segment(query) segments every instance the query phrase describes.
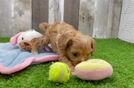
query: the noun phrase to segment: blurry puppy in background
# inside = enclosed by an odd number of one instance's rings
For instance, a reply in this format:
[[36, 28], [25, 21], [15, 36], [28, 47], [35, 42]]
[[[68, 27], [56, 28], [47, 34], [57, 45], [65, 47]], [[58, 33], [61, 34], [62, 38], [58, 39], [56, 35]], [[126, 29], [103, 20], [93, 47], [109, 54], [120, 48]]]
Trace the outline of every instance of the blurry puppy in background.
[[95, 41], [92, 37], [85, 35], [84, 35], [80, 32], [76, 30], [73, 26], [64, 22], [56, 22], [52, 24], [49, 24], [44, 22], [39, 25], [39, 28], [42, 30], [44, 30], [44, 36], [41, 38], [37, 38], [39, 39], [34, 40], [32, 47], [32, 53], [38, 53], [38, 47], [40, 47], [46, 45], [51, 44], [52, 50], [60, 55], [60, 61], [67, 63], [71, 68], [72, 68], [79, 63], [88, 59], [88, 58], [95, 50]]

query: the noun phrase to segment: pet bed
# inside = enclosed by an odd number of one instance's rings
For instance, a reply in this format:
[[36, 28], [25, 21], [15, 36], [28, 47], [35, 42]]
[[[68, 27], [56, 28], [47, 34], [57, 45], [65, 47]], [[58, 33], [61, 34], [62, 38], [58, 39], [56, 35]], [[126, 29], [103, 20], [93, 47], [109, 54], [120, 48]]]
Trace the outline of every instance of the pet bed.
[[9, 43], [0, 43], [0, 74], [10, 74], [20, 71], [29, 66], [32, 64], [37, 64], [45, 62], [54, 61], [58, 60], [58, 58], [59, 58], [57, 54], [50, 51], [45, 51], [36, 55], [33, 55], [32, 53], [25, 51], [24, 51], [18, 48], [20, 47], [16, 46], [15, 46]]

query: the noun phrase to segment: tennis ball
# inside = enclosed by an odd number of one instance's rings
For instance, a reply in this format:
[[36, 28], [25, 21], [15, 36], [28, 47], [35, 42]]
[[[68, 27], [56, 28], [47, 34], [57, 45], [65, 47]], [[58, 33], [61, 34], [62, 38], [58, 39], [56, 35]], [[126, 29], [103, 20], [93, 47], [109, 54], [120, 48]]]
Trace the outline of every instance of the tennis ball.
[[68, 81], [70, 77], [70, 69], [67, 64], [60, 62], [56, 62], [54, 63], [50, 66], [49, 73], [49, 80], [55, 82], [63, 83]]

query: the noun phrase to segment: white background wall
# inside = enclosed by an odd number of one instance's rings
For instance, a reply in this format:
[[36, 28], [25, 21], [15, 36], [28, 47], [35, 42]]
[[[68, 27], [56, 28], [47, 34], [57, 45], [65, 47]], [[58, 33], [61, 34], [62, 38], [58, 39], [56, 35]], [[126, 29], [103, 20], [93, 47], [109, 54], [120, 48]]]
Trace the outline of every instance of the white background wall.
[[122, 9], [121, 18], [120, 27], [118, 37], [123, 40], [134, 43], [134, 0], [123, 0], [123, 5]]
[[8, 37], [12, 36], [21, 31], [25, 31], [26, 30], [31, 29], [31, 0], [0, 0], [0, 37]]
[[[97, 38], [104, 38], [117, 37], [117, 35], [114, 35], [118, 33], [118, 26], [120, 15], [121, 3], [119, 3], [123, 0], [80, 0], [79, 13], [79, 27], [78, 25], [79, 30], [85, 34], [90, 35]], [[24, 31], [30, 29], [31, 29], [31, 19], [32, 21], [31, 15], [31, 11], [32, 7], [31, 5], [32, 0], [0, 0], [0, 36], [5, 36], [9, 37], [14, 35], [15, 34], [20, 31]], [[48, 19], [49, 23], [56, 21], [64, 20], [64, 0], [47, 0], [49, 1], [48, 4]], [[120, 35], [122, 34], [120, 30]], [[117, 25], [113, 24], [116, 23]], [[124, 0], [126, 1], [128, 0]], [[44, 4], [46, 4], [45, 2]], [[117, 14], [114, 14], [115, 13]]]
[[0, 0], [0, 36], [4, 36], [11, 35], [11, 33], [12, 29], [11, 31], [12, 25], [12, 14], [11, 11], [12, 13], [12, 9], [11, 6], [12, 8], [11, 2], [12, 4], [11, 0]]

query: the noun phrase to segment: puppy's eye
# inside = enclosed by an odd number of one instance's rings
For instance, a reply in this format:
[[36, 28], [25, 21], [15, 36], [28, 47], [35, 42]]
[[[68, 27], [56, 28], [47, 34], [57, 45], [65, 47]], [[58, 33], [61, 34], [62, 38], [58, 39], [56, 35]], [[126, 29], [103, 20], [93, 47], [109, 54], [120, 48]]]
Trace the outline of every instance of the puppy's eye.
[[23, 40], [24, 40], [23, 36], [22, 39]]
[[74, 58], [75, 57], [78, 57], [80, 55], [77, 53], [73, 53]]

